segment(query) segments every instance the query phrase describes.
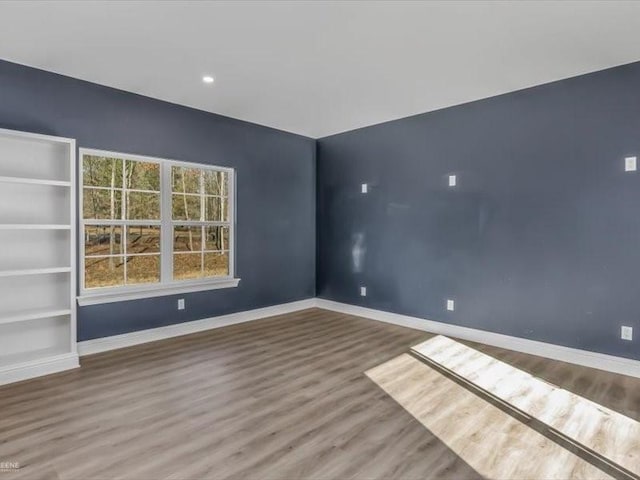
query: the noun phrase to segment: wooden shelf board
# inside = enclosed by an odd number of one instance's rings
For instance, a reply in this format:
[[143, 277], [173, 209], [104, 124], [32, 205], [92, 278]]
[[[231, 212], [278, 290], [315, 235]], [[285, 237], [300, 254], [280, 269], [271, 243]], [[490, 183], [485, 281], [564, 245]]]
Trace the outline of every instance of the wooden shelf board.
[[31, 178], [23, 177], [0, 176], [0, 183], [12, 183], [25, 184], [40, 185], [51, 186], [70, 187], [72, 182], [68, 181], [57, 180], [43, 179]]
[[72, 225], [58, 224], [0, 224], [0, 230], [70, 230]]
[[48, 318], [63, 316], [71, 314], [71, 309], [67, 308], [42, 308], [38, 309], [34, 309], [11, 313], [4, 314], [0, 314], [0, 324], [4, 324]]
[[0, 372], [7, 368], [16, 368], [22, 365], [58, 356], [72, 353], [69, 348], [55, 347], [44, 349], [6, 355], [0, 355]]
[[66, 273], [71, 272], [71, 267], [56, 267], [54, 268], [44, 268], [32, 269], [10, 270], [0, 271], [0, 277], [20, 276], [27, 275], [51, 274], [56, 273]]

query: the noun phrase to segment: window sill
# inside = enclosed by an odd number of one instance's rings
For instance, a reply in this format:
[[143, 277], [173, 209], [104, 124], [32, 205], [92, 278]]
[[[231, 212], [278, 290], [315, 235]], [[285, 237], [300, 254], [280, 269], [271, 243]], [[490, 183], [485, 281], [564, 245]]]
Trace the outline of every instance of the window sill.
[[77, 297], [78, 306], [85, 306], [116, 302], [126, 301], [172, 295], [219, 289], [237, 287], [240, 281], [239, 277], [220, 280], [186, 284], [169, 285], [159, 286], [131, 291], [110, 292], [106, 292], [92, 294], [90, 293]]

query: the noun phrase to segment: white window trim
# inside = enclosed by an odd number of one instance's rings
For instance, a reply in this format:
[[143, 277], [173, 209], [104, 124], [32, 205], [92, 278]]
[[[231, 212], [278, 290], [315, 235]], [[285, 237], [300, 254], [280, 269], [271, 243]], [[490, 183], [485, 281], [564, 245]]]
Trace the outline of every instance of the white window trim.
[[[237, 287], [241, 279], [235, 277], [236, 185], [236, 174], [233, 168], [224, 167], [109, 151], [85, 148], [79, 148], [79, 179], [78, 183], [79, 215], [79, 262], [80, 266], [79, 287], [80, 295], [76, 298], [80, 306], [131, 300], [217, 289]], [[118, 220], [118, 224], [139, 224], [159, 225], [161, 229], [161, 279], [160, 283], [84, 289], [85, 265], [84, 226], [94, 224], [110, 224], [109, 220], [84, 219], [83, 210], [83, 160], [85, 155], [103, 156], [158, 163], [160, 167], [160, 196], [161, 220]], [[229, 174], [229, 222], [221, 222], [229, 225], [229, 275], [224, 277], [214, 277], [190, 280], [173, 280], [173, 235], [165, 232], [172, 232], [174, 222], [171, 215], [172, 188], [171, 183], [171, 166], [224, 171]], [[203, 224], [199, 221], [178, 221], [179, 224]]]

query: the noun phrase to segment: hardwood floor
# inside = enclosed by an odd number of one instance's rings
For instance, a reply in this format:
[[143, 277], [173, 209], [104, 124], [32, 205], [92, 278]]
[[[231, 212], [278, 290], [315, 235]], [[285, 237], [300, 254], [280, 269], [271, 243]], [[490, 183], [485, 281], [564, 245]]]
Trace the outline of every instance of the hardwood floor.
[[412, 352], [431, 364], [476, 389], [478, 393], [517, 411], [521, 415], [549, 429], [549, 433], [560, 436], [581, 447], [586, 455], [590, 455], [598, 461], [618, 469], [636, 479], [640, 474], [640, 424], [635, 420], [552, 384], [453, 339], [439, 335], [411, 348]]
[[[484, 477], [511, 478], [520, 471], [512, 463], [508, 472], [494, 470], [505, 462], [479, 463], [478, 458], [508, 456], [508, 450], [499, 450], [514, 442], [531, 453], [529, 463], [546, 462], [545, 478], [561, 478], [561, 474], [587, 478], [607, 478], [605, 473], [543, 436], [530, 433], [528, 427], [517, 420], [500, 417], [488, 403], [430, 367], [407, 355], [410, 347], [432, 336], [421, 332], [315, 309], [83, 358], [80, 370], [0, 388], [0, 462], [18, 462], [20, 470], [0, 472], [0, 479], [169, 479], [234, 478], [240, 479], [435, 478], [468, 479]], [[575, 390], [583, 389], [603, 398], [608, 407], [639, 418], [638, 381], [492, 348], [494, 354], [558, 373]], [[397, 382], [391, 395], [371, 377], [371, 372], [393, 365], [399, 378], [408, 379], [404, 387]], [[416, 399], [416, 385], [431, 403], [417, 413], [399, 402], [397, 395]], [[471, 423], [486, 425], [486, 429], [465, 430]], [[597, 395], [588, 377], [598, 375]]]

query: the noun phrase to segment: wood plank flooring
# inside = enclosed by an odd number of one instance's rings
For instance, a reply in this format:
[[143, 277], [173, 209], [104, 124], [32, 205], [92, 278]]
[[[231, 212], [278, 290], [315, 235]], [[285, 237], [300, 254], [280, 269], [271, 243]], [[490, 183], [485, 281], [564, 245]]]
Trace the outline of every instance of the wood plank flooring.
[[[478, 464], [477, 457], [498, 454], [505, 437], [526, 446], [533, 437], [520, 422], [501, 420], [500, 427], [478, 429], [465, 441], [471, 432], [463, 428], [471, 413], [482, 416], [486, 402], [423, 363], [418, 371], [429, 371], [429, 384], [419, 387], [439, 392], [432, 400], [432, 419], [446, 419], [459, 440], [453, 442], [448, 433], [427, 426], [366, 374], [374, 369], [404, 359], [411, 346], [432, 337], [426, 333], [312, 308], [306, 311], [83, 358], [82, 369], [0, 388], [0, 462], [18, 462], [20, 470], [0, 472], [0, 479], [227, 479], [343, 479], [495, 478], [515, 478]], [[613, 408], [635, 418], [640, 418], [639, 381], [493, 348], [493, 353], [520, 363], [520, 367], [554, 372], [564, 380], [567, 388], [587, 391]], [[576, 478], [607, 478], [605, 474], [575, 455], [536, 437], [544, 445], [529, 449], [533, 455], [548, 457], [546, 465], [552, 469], [547, 478], [560, 478], [552, 468], [576, 461], [574, 468], [561, 470]], [[596, 390], [590, 380], [597, 377]], [[418, 385], [409, 381], [406, 388]]]
[[607, 479], [612, 478], [601, 469], [560, 445], [464, 387], [456, 384], [423, 362], [408, 354], [404, 354], [366, 372], [368, 376], [409, 412], [431, 432], [444, 442], [481, 475], [487, 478], [504, 479]]
[[551, 384], [482, 352], [449, 338], [439, 335], [411, 348], [413, 352], [481, 390], [497, 400], [542, 423], [560, 435], [608, 463], [640, 478], [640, 423], [635, 420], [557, 386]]

